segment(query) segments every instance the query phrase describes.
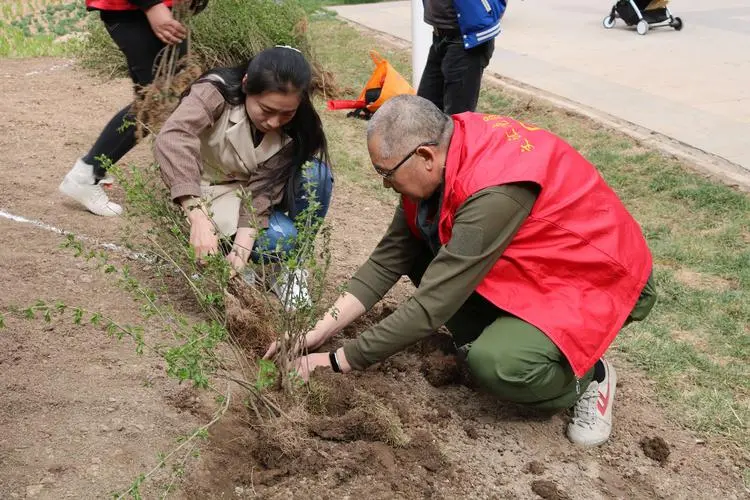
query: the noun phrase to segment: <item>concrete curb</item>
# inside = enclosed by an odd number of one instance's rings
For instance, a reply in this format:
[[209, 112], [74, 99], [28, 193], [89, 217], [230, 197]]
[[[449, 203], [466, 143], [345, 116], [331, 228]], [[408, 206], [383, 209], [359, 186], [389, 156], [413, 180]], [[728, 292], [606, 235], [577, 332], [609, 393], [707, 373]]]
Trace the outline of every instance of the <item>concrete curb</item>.
[[[485, 71], [484, 82], [499, 86], [513, 94], [529, 96], [554, 107], [563, 109], [601, 124], [608, 129], [622, 133], [664, 154], [681, 160], [686, 167], [703, 176], [717, 180], [729, 186], [745, 192], [750, 192], [750, 172], [742, 167], [719, 156], [707, 152], [657, 132], [593, 108], [495, 73], [489, 74]], [[375, 29], [337, 15], [336, 18], [360, 31], [374, 35], [385, 43], [399, 49], [408, 48], [412, 45], [409, 41]]]

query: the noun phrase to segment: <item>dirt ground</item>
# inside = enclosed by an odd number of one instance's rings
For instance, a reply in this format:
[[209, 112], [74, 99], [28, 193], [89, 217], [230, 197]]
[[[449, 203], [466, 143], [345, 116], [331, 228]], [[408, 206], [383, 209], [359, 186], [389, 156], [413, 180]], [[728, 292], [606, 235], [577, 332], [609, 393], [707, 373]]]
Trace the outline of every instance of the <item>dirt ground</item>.
[[[328, 388], [323, 410], [310, 413], [300, 427], [305, 433], [290, 453], [268, 429], [249, 425], [247, 412], [237, 403], [201, 446], [200, 457], [189, 461], [171, 496], [178, 498], [287, 498], [299, 496], [322, 498], [748, 498], [739, 473], [742, 456], [718, 442], [702, 440], [680, 427], [660, 405], [649, 380], [615, 355], [619, 376], [614, 432], [610, 442], [596, 449], [577, 449], [564, 438], [567, 415], [544, 416], [495, 401], [469, 387], [444, 340], [437, 336], [365, 372], [349, 376], [319, 375], [317, 385]], [[127, 488], [136, 476], [154, 468], [158, 453], [172, 449], [180, 436], [211, 420], [212, 400], [167, 378], [159, 357], [135, 354], [132, 342], [110, 339], [95, 326], [78, 327], [60, 319], [49, 324], [7, 317], [0, 338], [0, 498], [100, 498]], [[100, 242], [120, 243], [121, 220], [98, 219], [64, 200], [56, 186], [77, 157], [88, 148], [105, 121], [128, 99], [128, 81], [102, 83], [83, 75], [63, 59], [0, 60], [0, 210], [68, 230]], [[125, 323], [139, 317], [139, 304], [101, 272], [60, 246], [63, 237], [43, 229], [0, 218], [0, 308], [54, 300], [102, 311]], [[338, 178], [330, 220], [333, 227], [334, 284], [346, 279], [366, 256], [390, 218], [391, 207]], [[174, 477], [168, 470], [159, 472], [143, 491], [145, 498], [155, 498]], [[374, 426], [360, 400], [390, 416], [385, 426]], [[126, 159], [148, 161], [148, 148], [140, 146]], [[376, 309], [359, 327], [388, 313], [388, 305]], [[383, 440], [395, 427], [404, 431], [388, 443]], [[407, 291], [406, 285], [399, 285], [390, 304]], [[116, 187], [111, 196], [121, 201], [123, 195]], [[350, 328], [334, 344], [356, 332]]]

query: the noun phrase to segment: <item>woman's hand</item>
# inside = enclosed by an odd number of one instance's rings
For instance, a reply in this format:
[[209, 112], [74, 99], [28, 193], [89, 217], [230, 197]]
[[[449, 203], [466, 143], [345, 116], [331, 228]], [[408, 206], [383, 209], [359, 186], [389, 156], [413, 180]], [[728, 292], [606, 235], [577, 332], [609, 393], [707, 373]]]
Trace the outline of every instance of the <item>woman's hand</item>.
[[187, 35], [187, 29], [178, 21], [173, 17], [172, 13], [168, 7], [162, 3], [159, 3], [145, 11], [148, 20], [152, 30], [159, 39], [166, 44], [171, 45], [177, 44], [183, 41]]
[[190, 244], [194, 249], [197, 260], [202, 263], [207, 256], [214, 254], [218, 251], [218, 238], [213, 222], [200, 207], [190, 208], [188, 215], [188, 220], [190, 224]]
[[244, 269], [250, 257], [257, 233], [255, 229], [244, 227], [238, 229], [234, 239], [233, 248], [227, 256], [227, 260], [231, 267], [231, 278]]

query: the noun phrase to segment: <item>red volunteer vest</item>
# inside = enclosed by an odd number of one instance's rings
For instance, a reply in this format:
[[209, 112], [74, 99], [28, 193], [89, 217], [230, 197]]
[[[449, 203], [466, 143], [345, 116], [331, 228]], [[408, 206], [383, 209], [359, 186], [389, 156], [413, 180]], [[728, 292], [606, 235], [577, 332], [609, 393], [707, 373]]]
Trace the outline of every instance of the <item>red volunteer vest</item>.
[[[498, 307], [536, 326], [552, 340], [566, 357], [577, 377], [582, 377], [604, 353], [622, 327], [637, 301], [652, 271], [652, 258], [640, 227], [593, 166], [568, 144], [551, 133], [506, 117], [473, 113], [453, 115], [454, 129], [445, 169], [444, 196], [439, 225], [439, 237], [443, 246], [450, 240], [455, 213], [469, 196], [487, 187], [530, 180], [542, 188], [530, 214], [499, 260], [476, 289], [479, 294]], [[417, 205], [402, 196], [405, 213], [413, 233], [420, 237], [416, 227]]]
[[[138, 10], [138, 8], [127, 0], [86, 0], [86, 7], [89, 9], [94, 9], [106, 11], [119, 11]], [[168, 7], [172, 7], [172, 0], [163, 0], [163, 3]]]

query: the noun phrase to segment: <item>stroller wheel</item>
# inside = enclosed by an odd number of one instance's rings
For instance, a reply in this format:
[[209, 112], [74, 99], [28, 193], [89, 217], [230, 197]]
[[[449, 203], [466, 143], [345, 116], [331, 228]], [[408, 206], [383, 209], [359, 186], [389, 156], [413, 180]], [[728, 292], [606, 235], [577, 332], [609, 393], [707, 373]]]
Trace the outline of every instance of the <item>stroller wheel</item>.
[[683, 24], [681, 18], [679, 17], [675, 17], [670, 25], [677, 31], [679, 31], [683, 28]]
[[604, 28], [609, 29], [613, 28], [615, 26], [616, 20], [615, 16], [609, 15], [603, 19], [602, 23]]
[[649, 28], [649, 24], [644, 20], [640, 20], [637, 24], [636, 26], [636, 30], [639, 35], [644, 35], [648, 32]]

